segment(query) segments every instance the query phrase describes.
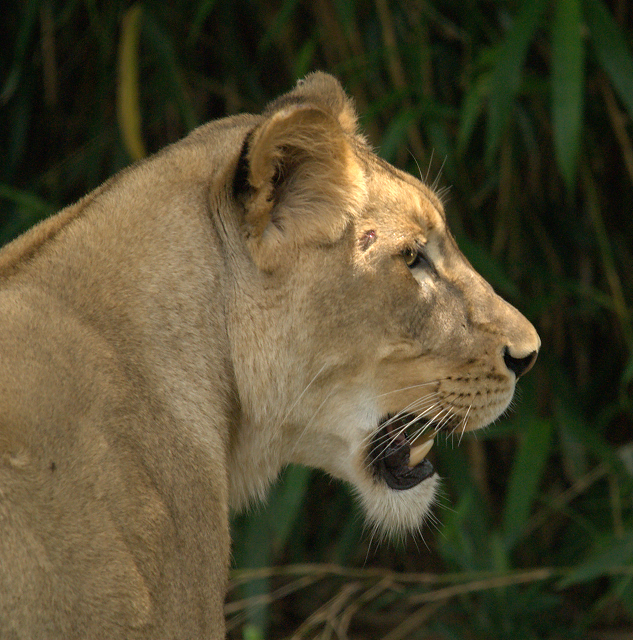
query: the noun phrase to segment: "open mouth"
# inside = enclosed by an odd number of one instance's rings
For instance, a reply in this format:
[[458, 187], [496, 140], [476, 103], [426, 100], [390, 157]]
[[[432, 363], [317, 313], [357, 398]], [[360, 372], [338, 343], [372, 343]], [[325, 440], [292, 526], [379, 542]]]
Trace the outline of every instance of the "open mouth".
[[391, 489], [398, 490], [407, 490], [419, 484], [434, 474], [434, 467], [426, 458], [434, 443], [433, 437], [436, 433], [431, 424], [427, 426], [429, 436], [417, 435], [412, 441], [406, 431], [415, 426], [415, 431], [419, 431], [420, 423], [414, 415], [405, 414], [395, 418], [387, 417], [380, 422], [382, 426], [378, 431], [372, 442], [369, 454], [369, 458], [375, 474], [384, 480]]

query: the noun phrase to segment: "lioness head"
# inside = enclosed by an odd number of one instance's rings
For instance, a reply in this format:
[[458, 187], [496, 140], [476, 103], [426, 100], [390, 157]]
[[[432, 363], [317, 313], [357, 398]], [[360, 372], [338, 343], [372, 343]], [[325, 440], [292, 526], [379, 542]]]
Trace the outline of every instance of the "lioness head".
[[260, 492], [284, 463], [295, 462], [319, 467], [354, 486], [371, 521], [395, 533], [419, 527], [432, 502], [439, 479], [427, 457], [437, 434], [460, 434], [488, 425], [505, 411], [512, 399], [517, 379], [533, 366], [541, 342], [533, 326], [517, 310], [499, 297], [463, 256], [448, 229], [442, 203], [428, 186], [377, 157], [357, 130], [355, 110], [336, 80], [318, 72], [299, 83], [295, 90], [273, 103], [255, 123], [245, 127], [240, 153], [233, 156], [229, 171], [219, 178], [215, 208], [233, 210], [224, 232], [234, 250], [230, 257], [235, 281], [228, 302], [230, 344], [242, 419], [232, 442], [231, 484], [233, 504], [240, 505], [252, 494]]

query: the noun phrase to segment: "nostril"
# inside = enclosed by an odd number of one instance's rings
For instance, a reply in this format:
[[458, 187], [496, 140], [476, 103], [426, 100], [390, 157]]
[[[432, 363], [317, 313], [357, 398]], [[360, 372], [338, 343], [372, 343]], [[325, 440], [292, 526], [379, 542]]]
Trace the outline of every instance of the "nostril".
[[524, 357], [518, 358], [512, 356], [507, 346], [504, 350], [503, 358], [507, 368], [516, 374], [517, 379], [526, 373], [532, 368], [537, 356], [537, 352], [534, 351]]

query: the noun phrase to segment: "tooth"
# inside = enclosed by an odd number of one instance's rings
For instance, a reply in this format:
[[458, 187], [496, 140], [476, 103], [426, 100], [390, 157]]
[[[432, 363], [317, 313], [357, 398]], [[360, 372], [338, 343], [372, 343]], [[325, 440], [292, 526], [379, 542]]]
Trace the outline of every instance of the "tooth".
[[415, 447], [411, 448], [409, 460], [408, 465], [409, 468], [413, 468], [423, 460], [428, 454], [434, 444], [434, 440], [431, 439]]

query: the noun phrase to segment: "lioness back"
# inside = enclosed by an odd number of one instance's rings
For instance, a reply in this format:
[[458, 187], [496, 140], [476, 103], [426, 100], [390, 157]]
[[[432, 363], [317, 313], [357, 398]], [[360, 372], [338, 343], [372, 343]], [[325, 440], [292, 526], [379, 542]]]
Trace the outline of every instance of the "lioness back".
[[210, 123], [154, 156], [123, 171], [77, 203], [34, 228], [0, 251], [0, 638], [223, 638], [223, 606], [230, 550], [228, 513], [263, 495], [284, 465], [295, 462], [317, 467], [352, 484], [371, 522], [389, 533], [419, 529], [433, 501], [439, 479], [427, 457], [437, 434], [485, 427], [509, 407], [517, 379], [533, 365], [541, 342], [531, 324], [492, 290], [464, 259], [448, 230], [442, 204], [426, 185], [377, 158], [358, 131], [354, 107], [334, 77], [316, 72], [257, 116], [247, 114]]

